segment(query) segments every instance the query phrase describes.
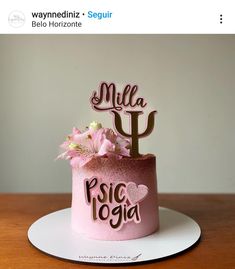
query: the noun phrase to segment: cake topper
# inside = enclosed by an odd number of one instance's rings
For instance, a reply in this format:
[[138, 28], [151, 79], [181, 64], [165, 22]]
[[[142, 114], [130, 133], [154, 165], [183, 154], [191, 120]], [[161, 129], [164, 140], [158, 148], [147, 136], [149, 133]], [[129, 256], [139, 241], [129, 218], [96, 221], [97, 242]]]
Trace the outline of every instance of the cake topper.
[[[102, 82], [98, 90], [99, 91], [94, 91], [90, 99], [91, 104], [93, 109], [97, 111], [110, 111], [114, 116], [114, 126], [116, 130], [122, 137], [129, 138], [131, 141], [131, 156], [135, 158], [136, 157], [140, 156], [139, 151], [139, 139], [147, 136], [153, 131], [154, 127], [154, 116], [157, 111], [153, 111], [149, 113], [146, 127], [145, 132], [139, 133], [139, 128], [138, 124], [139, 116], [144, 113], [143, 110], [147, 105], [147, 103], [143, 97], [136, 97], [138, 90], [138, 86], [136, 85], [131, 86], [129, 83], [124, 88], [122, 92], [117, 92], [116, 86], [114, 83], [110, 83]], [[122, 119], [120, 113], [121, 111], [130, 116], [130, 133], [124, 132], [122, 125]], [[139, 110], [135, 110], [136, 107]]]

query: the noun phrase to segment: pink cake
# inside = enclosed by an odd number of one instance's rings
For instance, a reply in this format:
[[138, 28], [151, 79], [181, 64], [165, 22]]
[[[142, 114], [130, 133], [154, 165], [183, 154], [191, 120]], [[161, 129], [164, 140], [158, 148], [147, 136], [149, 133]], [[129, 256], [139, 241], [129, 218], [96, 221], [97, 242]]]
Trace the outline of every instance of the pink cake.
[[[158, 229], [158, 212], [157, 195], [156, 172], [156, 160], [154, 155], [149, 154], [138, 158], [123, 158], [119, 160], [115, 160], [106, 158], [96, 158], [81, 168], [73, 168], [72, 206], [72, 228], [77, 232], [91, 238], [103, 240], [127, 240], [142, 237], [150, 234], [154, 232]], [[130, 188], [122, 187], [124, 200], [121, 204], [116, 202], [114, 196], [111, 203], [106, 199], [105, 203], [100, 203], [97, 198], [100, 193], [99, 183], [90, 189], [91, 197], [95, 197], [96, 205], [96, 209], [91, 203], [87, 203], [84, 193], [84, 179], [91, 179], [95, 176], [100, 179], [100, 183], [105, 183], [108, 187], [112, 183], [113, 191], [118, 183], [121, 182], [130, 187], [137, 188], [133, 194]], [[131, 209], [131, 205], [139, 204], [139, 219], [129, 220], [124, 221], [124, 209], [126, 202]], [[98, 216], [101, 206], [109, 203], [109, 214], [106, 206], [103, 207], [103, 216], [107, 220], [100, 220]], [[120, 208], [117, 213], [112, 215], [112, 210], [116, 207]], [[120, 226], [113, 228], [110, 224], [111, 220], [115, 224]], [[144, 188], [141, 189], [141, 186], [147, 186], [147, 195]], [[135, 183], [133, 185], [128, 184], [129, 182]], [[120, 224], [118, 222], [121, 217], [122, 219]], [[130, 206], [128, 198], [131, 200]]]
[[[146, 128], [144, 131], [140, 132], [138, 125], [140, 115], [144, 114], [143, 109], [147, 107], [147, 103], [143, 97], [137, 96], [138, 86], [128, 84], [124, 87], [122, 92], [118, 92], [115, 83], [110, 83], [102, 82], [98, 90], [93, 92], [90, 100], [92, 108], [98, 112], [109, 111], [113, 116], [115, 132], [109, 128], [103, 128], [100, 123], [92, 122], [83, 132], [73, 127], [73, 132], [68, 136], [66, 140], [61, 146], [65, 151], [58, 158], [70, 160], [73, 177], [71, 217], [71, 226], [74, 231], [89, 238], [101, 240], [128, 240], [143, 237], [153, 233], [159, 229], [157, 193], [156, 162], [155, 156], [151, 154], [143, 155], [139, 153], [139, 139], [145, 137], [151, 133], [154, 127], [154, 118], [156, 111], [152, 111], [148, 114]], [[122, 124], [122, 115], [129, 115], [130, 123], [130, 127], [129, 131], [124, 130]]]

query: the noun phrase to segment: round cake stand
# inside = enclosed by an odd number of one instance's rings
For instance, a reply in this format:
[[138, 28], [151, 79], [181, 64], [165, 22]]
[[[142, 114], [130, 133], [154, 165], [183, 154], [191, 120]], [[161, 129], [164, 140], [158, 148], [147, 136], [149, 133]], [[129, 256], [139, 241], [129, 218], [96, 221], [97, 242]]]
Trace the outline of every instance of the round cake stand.
[[89, 239], [74, 232], [71, 228], [70, 223], [71, 209], [69, 208], [57, 211], [42, 217], [32, 224], [28, 231], [28, 236], [29, 240], [35, 247], [44, 252], [53, 256], [73, 261], [90, 263], [111, 264], [129, 263], [144, 262], [158, 259], [170, 256], [183, 251], [190, 247], [197, 242], [200, 237], [201, 231], [199, 225], [191, 218], [179, 212], [165, 208], [159, 207], [160, 221], [160, 230], [153, 234], [143, 238], [124, 241], [102, 241]]

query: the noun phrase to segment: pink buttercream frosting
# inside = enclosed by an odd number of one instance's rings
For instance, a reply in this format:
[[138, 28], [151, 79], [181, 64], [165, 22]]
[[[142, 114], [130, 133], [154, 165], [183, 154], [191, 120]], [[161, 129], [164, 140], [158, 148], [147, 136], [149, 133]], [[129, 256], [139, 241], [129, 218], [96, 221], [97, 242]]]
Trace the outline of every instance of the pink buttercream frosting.
[[[102, 157], [95, 157], [88, 163], [81, 167], [73, 167], [72, 170], [73, 177], [72, 196], [72, 226], [73, 230], [90, 238], [102, 240], [128, 240], [146, 236], [157, 231], [159, 226], [158, 213], [157, 187], [156, 168], [156, 160], [155, 156], [151, 154], [147, 154], [137, 158], [125, 157], [121, 159]], [[118, 182], [122, 182], [133, 189], [133, 182], [138, 186], [142, 185], [143, 198], [139, 203], [139, 212], [141, 219], [138, 223], [131, 221], [123, 224], [119, 230], [115, 230], [109, 225], [108, 221], [93, 220], [92, 218], [91, 205], [87, 203], [84, 190], [84, 181], [87, 179], [91, 179], [95, 177], [102, 181], [102, 183], [109, 184], [111, 183], [115, 185]], [[97, 190], [95, 189], [91, 191], [94, 195]]]

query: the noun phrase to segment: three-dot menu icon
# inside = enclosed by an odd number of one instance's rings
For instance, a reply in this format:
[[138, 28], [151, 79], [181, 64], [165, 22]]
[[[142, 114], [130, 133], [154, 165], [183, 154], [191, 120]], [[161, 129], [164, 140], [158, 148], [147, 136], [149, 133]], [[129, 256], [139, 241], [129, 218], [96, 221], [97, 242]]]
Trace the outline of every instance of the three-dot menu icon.
[[223, 16], [224, 15], [220, 14], [220, 24], [224, 23], [223, 22]]

